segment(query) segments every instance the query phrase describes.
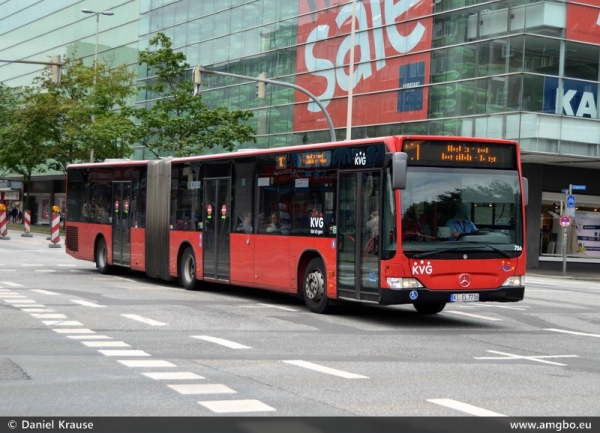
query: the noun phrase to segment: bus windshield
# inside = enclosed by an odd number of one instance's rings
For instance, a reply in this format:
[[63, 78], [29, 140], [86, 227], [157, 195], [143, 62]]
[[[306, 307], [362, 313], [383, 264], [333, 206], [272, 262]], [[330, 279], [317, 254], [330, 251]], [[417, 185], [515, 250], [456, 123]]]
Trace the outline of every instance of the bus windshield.
[[461, 255], [468, 254], [470, 258], [515, 257], [522, 251], [523, 241], [523, 223], [519, 177], [518, 172], [510, 170], [464, 169], [426, 167], [411, 167], [408, 173], [407, 188], [401, 191], [401, 200], [402, 212], [400, 224], [402, 250], [407, 257], [415, 258], [426, 257], [455, 259]]

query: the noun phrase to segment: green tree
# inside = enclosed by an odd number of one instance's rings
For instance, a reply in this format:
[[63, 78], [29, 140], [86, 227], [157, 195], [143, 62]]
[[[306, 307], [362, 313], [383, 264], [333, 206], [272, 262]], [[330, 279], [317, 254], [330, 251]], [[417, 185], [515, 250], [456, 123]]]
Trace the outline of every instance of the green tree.
[[[2, 83], [0, 83], [0, 150], [4, 145], [2, 139], [3, 130], [10, 124], [10, 117], [12, 112], [15, 108], [17, 100], [11, 89], [6, 86]], [[9, 173], [9, 170], [3, 160], [0, 157], [0, 179]]]
[[140, 123], [138, 129], [140, 142], [157, 155], [162, 152], [174, 152], [179, 156], [188, 156], [201, 153], [205, 150], [218, 146], [227, 150], [233, 150], [235, 143], [256, 142], [255, 131], [252, 127], [242, 123], [254, 116], [251, 110], [230, 110], [226, 107], [221, 107], [211, 110], [203, 103], [201, 96], [193, 96], [193, 84], [186, 72], [190, 67], [184, 54], [173, 50], [171, 40], [161, 32], [149, 41], [151, 48], [140, 53], [139, 65], [147, 65], [150, 77], [142, 88], [153, 101], [149, 102], [147, 107], [137, 109], [135, 115]]
[[125, 158], [133, 153], [134, 134], [135, 126], [131, 116], [132, 110], [128, 105], [128, 101], [135, 93], [136, 89], [134, 85], [135, 74], [129, 71], [125, 65], [113, 67], [107, 63], [99, 63], [96, 68], [84, 65], [81, 59], [72, 58], [64, 61], [60, 84], [53, 83], [48, 70], [37, 82], [39, 92], [48, 95], [48, 100], [45, 109], [55, 119], [46, 131], [47, 163], [49, 168], [65, 172], [68, 163], [88, 161], [92, 150], [95, 160], [102, 160], [108, 158]]

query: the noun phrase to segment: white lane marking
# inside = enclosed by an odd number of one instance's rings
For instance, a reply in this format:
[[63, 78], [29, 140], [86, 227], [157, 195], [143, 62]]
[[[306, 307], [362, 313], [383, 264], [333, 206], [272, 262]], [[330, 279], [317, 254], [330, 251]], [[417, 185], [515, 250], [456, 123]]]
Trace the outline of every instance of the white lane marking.
[[13, 287], [25, 287], [22, 285], [17, 283], [11, 282], [1, 282], [2, 284]]
[[46, 290], [40, 289], [32, 289], [31, 291], [43, 294], [50, 295], [59, 295], [59, 293], [54, 292]]
[[205, 379], [205, 378], [194, 373], [190, 372], [154, 372], [150, 373], [141, 373], [144, 375], [155, 380], [179, 380], [200, 379]]
[[151, 356], [151, 355], [141, 350], [98, 350], [98, 351], [106, 356], [123, 356], [142, 357]]
[[83, 306], [85, 306], [95, 308], [105, 308], [106, 306], [98, 304], [93, 303], [88, 301], [80, 300], [70, 300], [71, 302], [79, 304]]
[[529, 293], [535, 292], [550, 293], [559, 293], [557, 292], [564, 293], [573, 293], [573, 291], [567, 290], [561, 290], [553, 289], [549, 290], [539, 289], [526, 289], [526, 292]]
[[176, 367], [176, 365], [164, 360], [118, 360], [118, 362], [126, 366], [131, 367]]
[[141, 316], [133, 314], [121, 314], [121, 316], [144, 323], [154, 326], [164, 326], [167, 324], [158, 321], [152, 320], [154, 319], [145, 318]]
[[112, 337], [104, 335], [69, 335], [66, 337], [73, 339], [84, 339], [89, 340], [94, 339], [98, 340], [103, 339], [112, 339]]
[[53, 331], [63, 334], [92, 334], [96, 333], [93, 330], [85, 328], [76, 329], [62, 328], [54, 328]]
[[595, 334], [587, 333], [572, 331], [558, 329], [552, 328], [547, 328], [543, 330], [555, 332], [564, 333], [575, 335], [585, 336], [594, 337], [600, 338], [600, 334]]
[[46, 265], [42, 264], [23, 264], [20, 266], [27, 267], [42, 267]]
[[8, 293], [0, 293], [0, 298], [3, 299], [15, 299], [22, 298], [20, 299], [27, 298], [27, 297], [21, 294], [17, 293], [10, 293], [6, 292]]
[[29, 299], [14, 299], [8, 298], [10, 299], [5, 299], [4, 298], [5, 302], [13, 304], [23, 304], [36, 303], [37, 301]]
[[263, 403], [258, 400], [224, 400], [220, 401], [199, 401], [198, 403], [216, 413], [229, 413], [252, 412], [277, 411], [276, 409]]
[[520, 359], [534, 361], [538, 362], [543, 363], [560, 366], [565, 366], [566, 364], [557, 363], [557, 362], [548, 361], [541, 358], [577, 358], [577, 355], [560, 355], [538, 356], [523, 356], [507, 353], [497, 351], [487, 350], [487, 352], [491, 353], [495, 353], [504, 356], [496, 357], [474, 357], [474, 359], [487, 360], [516, 360]]
[[316, 364], [305, 361], [299, 360], [288, 360], [283, 362], [316, 371], [333, 375], [349, 379], [368, 379], [368, 377], [356, 374], [334, 369], [326, 367]]
[[502, 319], [485, 316], [463, 312], [450, 310], [447, 310], [446, 313], [448, 313], [465, 316], [474, 318], [487, 320], [492, 321], [502, 321], [500, 320]]
[[58, 326], [82, 326], [84, 325], [80, 322], [76, 321], [70, 321], [50, 320], [45, 320], [41, 322], [49, 326], [55, 325]]
[[0, 272], [14, 272], [17, 270], [15, 269], [0, 269]]
[[67, 316], [63, 314], [54, 313], [32, 313], [31, 315], [36, 318], [41, 319], [65, 319], [68, 317]]
[[508, 416], [501, 414], [481, 408], [465, 403], [450, 399], [429, 399], [426, 401], [433, 403], [441, 405], [447, 407], [476, 416], [487, 417], [497, 416], [499, 417], [503, 417]]
[[36, 269], [35, 272], [40, 273], [53, 273], [57, 271], [53, 269], [52, 269]]
[[257, 305], [271, 308], [275, 308], [287, 311], [296, 312], [299, 310], [283, 307], [275, 305], [263, 303], [260, 303]]
[[130, 347], [130, 345], [122, 341], [82, 341], [83, 344], [89, 347]]
[[237, 392], [226, 386], [221, 384], [181, 384], [177, 385], [168, 385], [169, 388], [173, 389], [183, 395], [200, 394], [233, 394]]
[[484, 303], [473, 303], [467, 306], [470, 307], [478, 308], [482, 307], [501, 308], [505, 309], [518, 310], [523, 311], [529, 308], [531, 306], [525, 305], [524, 305], [517, 307], [501, 305], [497, 305]]
[[20, 309], [24, 312], [33, 313], [51, 313], [55, 311], [54, 309], [48, 308], [29, 308], [32, 306], [28, 306], [28, 308], [23, 308]]
[[191, 338], [199, 339], [211, 342], [228, 347], [234, 349], [250, 349], [252, 348], [238, 343], [223, 339], [209, 336], [191, 336]]
[[24, 303], [22, 304], [18, 303], [14, 303], [12, 306], [16, 308], [21, 308], [38, 307], [36, 308], [46, 307], [46, 306], [42, 304], [28, 303]]
[[59, 264], [56, 266], [63, 267], [75, 267], [78, 265], [72, 264]]
[[122, 277], [115, 277], [113, 278], [129, 282], [136, 283], [136, 281], [134, 280], [129, 279]]

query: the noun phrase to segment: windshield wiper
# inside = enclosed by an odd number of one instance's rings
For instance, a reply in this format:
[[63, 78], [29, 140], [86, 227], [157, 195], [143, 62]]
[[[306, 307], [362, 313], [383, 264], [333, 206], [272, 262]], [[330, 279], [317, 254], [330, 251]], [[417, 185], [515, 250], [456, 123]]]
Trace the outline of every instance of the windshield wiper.
[[439, 253], [449, 252], [450, 251], [471, 250], [474, 248], [470, 247], [464, 247], [456, 246], [458, 247], [447, 248], [436, 250], [429, 251], [417, 254], [414, 255], [413, 258], [421, 258], [425, 257]]
[[503, 255], [508, 258], [512, 257], [510, 253], [506, 251], [496, 247], [491, 244], [483, 242], [467, 241], [463, 242], [460, 243], [465, 243], [482, 245], [486, 246]]

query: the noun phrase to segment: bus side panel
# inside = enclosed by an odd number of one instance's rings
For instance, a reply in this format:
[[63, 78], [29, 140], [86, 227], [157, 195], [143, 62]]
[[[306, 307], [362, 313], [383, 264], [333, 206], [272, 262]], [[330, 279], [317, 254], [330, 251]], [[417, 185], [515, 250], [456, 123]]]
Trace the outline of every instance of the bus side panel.
[[251, 234], [239, 233], [232, 233], [230, 236], [230, 258], [232, 265], [230, 271], [230, 283], [245, 286], [256, 286], [254, 270], [255, 256], [255, 242], [256, 236]]
[[256, 254], [255, 265], [256, 287], [287, 292], [295, 292], [295, 285], [292, 280], [293, 276], [290, 272], [290, 236], [284, 235], [255, 235], [255, 246], [254, 244]]
[[[325, 237], [291, 237], [290, 248], [290, 256], [295, 259], [289, 264], [292, 266], [291, 273], [292, 277], [295, 277], [299, 266], [298, 262], [304, 253], [309, 251], [317, 254], [323, 258], [325, 269], [325, 273], [327, 277], [327, 295], [329, 299], [333, 299], [337, 298], [336, 276], [336, 239]], [[293, 278], [291, 287], [291, 291], [295, 292], [298, 286], [298, 282]], [[299, 279], [301, 285], [304, 276], [300, 274]]]
[[[103, 224], [79, 223], [71, 222], [67, 224], [67, 233], [76, 231], [77, 235], [76, 241], [70, 239], [66, 242], [68, 254], [78, 259], [85, 260], [93, 262], [95, 258], [95, 242], [98, 235], [102, 234], [106, 242], [108, 253], [108, 263], [112, 265], [112, 226]], [[69, 246], [76, 246], [77, 251], [70, 249]]]
[[184, 243], [188, 243], [192, 246], [196, 261], [197, 277], [198, 281], [202, 279], [202, 248], [200, 248], [202, 232], [171, 230], [169, 233], [169, 275], [174, 278], [178, 278], [178, 254], [182, 244]]
[[141, 228], [131, 228], [130, 236], [131, 252], [131, 269], [145, 272], [145, 229]]

